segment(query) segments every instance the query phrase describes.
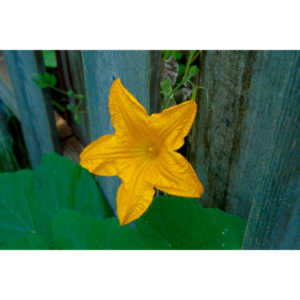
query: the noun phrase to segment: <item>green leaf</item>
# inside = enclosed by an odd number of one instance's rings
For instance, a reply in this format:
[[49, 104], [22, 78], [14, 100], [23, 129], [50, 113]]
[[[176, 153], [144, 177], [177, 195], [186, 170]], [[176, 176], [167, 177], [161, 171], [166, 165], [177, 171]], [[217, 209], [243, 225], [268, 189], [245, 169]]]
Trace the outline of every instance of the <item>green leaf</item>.
[[74, 109], [72, 104], [67, 104], [67, 106], [66, 106], [68, 110], [73, 111], [73, 109]]
[[50, 237], [50, 230], [52, 217], [58, 209], [74, 209], [84, 214], [94, 216], [98, 218], [103, 218], [111, 215], [111, 212], [93, 177], [89, 172], [78, 165], [65, 158], [53, 153], [44, 156], [40, 164], [35, 172], [35, 192], [31, 206], [36, 223], [45, 236]]
[[0, 249], [5, 250], [46, 250], [50, 249], [49, 246], [43, 237], [37, 234], [31, 233], [30, 233], [26, 235], [25, 236], [18, 239], [14, 240], [7, 244], [2, 247], [0, 245]]
[[55, 52], [55, 50], [44, 50], [42, 51], [43, 55], [43, 58], [45, 66], [49, 68], [56, 68], [57, 66], [57, 62]]
[[51, 233], [52, 219], [56, 212], [61, 209], [72, 209], [84, 215], [88, 215], [101, 219], [112, 215], [112, 214], [92, 175], [78, 165], [63, 157], [54, 153], [43, 155], [42, 161], [35, 171], [24, 170], [13, 173], [0, 173], [0, 245], [6, 244], [25, 236], [30, 233], [36, 233], [40, 235], [48, 241], [51, 241]]
[[146, 220], [145, 222], [139, 220], [137, 221], [136, 222], [138, 231], [141, 238], [144, 242], [149, 248], [147, 249], [156, 250], [171, 250], [172, 246], [170, 242], [157, 230]]
[[33, 78], [33, 80], [36, 84], [37, 85], [41, 88], [50, 88], [55, 86], [56, 84], [56, 78], [54, 75], [47, 72], [45, 72], [41, 74], [35, 73], [35, 78]]
[[36, 231], [28, 201], [33, 195], [33, 172], [28, 170], [22, 170], [14, 173], [4, 173], [0, 174], [0, 245], [2, 245], [23, 237], [29, 233], [32, 233]]
[[78, 212], [70, 210], [59, 210], [54, 217], [52, 226], [53, 238], [53, 244], [56, 249], [98, 249], [98, 237], [96, 231], [97, 224], [97, 219], [93, 217], [89, 216], [81, 216]]
[[[81, 215], [77, 212], [68, 210], [61, 210], [55, 215], [52, 228], [53, 234], [54, 247], [58, 249], [99, 249], [114, 250], [119, 249], [123, 250], [142, 249], [151, 249], [151, 245], [149, 244], [149, 240], [142, 239], [137, 230], [132, 228], [128, 225], [124, 226], [120, 226], [116, 218], [108, 218], [103, 220], [99, 220], [94, 217]], [[157, 241], [152, 241], [154, 245], [158, 245]]]
[[165, 240], [171, 248], [176, 249], [240, 249], [244, 232], [245, 231], [246, 221], [236, 216], [231, 215], [217, 209], [203, 208], [199, 205], [195, 199], [167, 196], [155, 198], [149, 209], [140, 219], [136, 221], [136, 225], [142, 237], [150, 234], [151, 229], [153, 236], [156, 231], [156, 235]]
[[179, 70], [178, 71], [179, 75], [183, 75], [185, 71], [185, 65], [183, 64], [179, 64]]
[[98, 227], [97, 229], [97, 233], [99, 237], [99, 245], [100, 249], [126, 250], [141, 249], [151, 249], [142, 239], [136, 230], [132, 228], [128, 225], [124, 226], [121, 226], [116, 218], [111, 218], [99, 221]]
[[175, 51], [174, 56], [177, 61], [178, 61], [182, 58], [183, 54], [179, 51]]
[[74, 97], [75, 93], [74, 94], [73, 90], [68, 90], [67, 93], [68, 97]]
[[161, 81], [160, 86], [161, 84], [161, 89], [163, 94], [168, 95], [172, 94], [172, 85], [169, 79], [163, 79], [165, 80]]
[[193, 77], [198, 74], [199, 70], [200, 69], [196, 66], [192, 66], [189, 71], [189, 79]]
[[74, 94], [74, 97], [79, 100], [83, 100], [84, 99], [84, 95], [80, 94]]
[[162, 53], [162, 59], [164, 59], [165, 60], [169, 58], [171, 51], [169, 50], [163, 50]]

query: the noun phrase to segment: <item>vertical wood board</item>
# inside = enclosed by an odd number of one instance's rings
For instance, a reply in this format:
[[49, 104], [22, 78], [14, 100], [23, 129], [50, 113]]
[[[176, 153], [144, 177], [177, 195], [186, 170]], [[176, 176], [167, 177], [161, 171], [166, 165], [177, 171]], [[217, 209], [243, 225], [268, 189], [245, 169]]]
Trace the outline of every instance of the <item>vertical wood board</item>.
[[200, 90], [200, 95], [198, 105], [198, 114], [192, 132], [191, 151], [190, 156], [192, 163], [195, 167], [200, 179], [204, 183], [205, 192], [201, 199], [203, 205], [209, 207], [217, 207], [239, 215], [247, 218], [251, 205], [249, 197], [252, 187], [248, 185], [242, 187], [246, 189], [241, 193], [230, 188], [233, 178], [233, 171], [237, 163], [239, 163], [240, 145], [245, 125], [245, 117], [249, 104], [249, 79], [252, 75], [252, 71], [255, 57], [255, 53], [250, 51], [203, 51], [201, 55], [200, 70], [200, 85], [205, 88]]
[[[299, 177], [291, 180], [286, 190], [281, 197], [279, 205], [277, 211], [277, 216], [275, 213], [274, 217], [277, 221], [271, 232], [267, 246], [268, 249], [287, 249], [285, 250], [295, 249], [300, 250], [300, 175]], [[246, 238], [243, 246], [246, 248], [248, 247]], [[249, 240], [252, 241], [253, 237]], [[282, 217], [283, 214], [286, 217]]]
[[1, 80], [1, 77], [0, 80], [0, 100], [2, 100], [9, 109], [13, 112], [15, 116], [19, 119], [20, 116], [17, 105], [16, 100], [12, 91], [11, 90], [4, 81]]
[[[111, 123], [108, 107], [108, 100], [110, 88], [114, 79], [119, 78], [124, 85], [140, 102], [149, 112], [150, 110], [150, 98], [157, 96], [153, 82], [158, 82], [159, 70], [152, 69], [151, 65], [154, 64], [153, 57], [149, 51], [83, 51], [82, 54], [85, 77], [85, 81], [87, 100], [87, 107], [89, 122], [89, 129], [91, 140], [95, 140], [101, 136], [115, 132]], [[101, 177], [99, 181], [101, 187], [112, 208], [115, 210], [116, 206], [115, 200], [120, 181], [117, 177]]]
[[15, 158], [13, 151], [13, 138], [10, 133], [8, 129], [7, 122], [8, 124], [8, 115], [6, 112], [4, 104], [3, 104], [0, 99], [0, 172], [4, 172], [13, 171], [17, 170], [19, 166]]
[[8, 73], [3, 54], [0, 50], [0, 100], [2, 100], [5, 104], [13, 113], [18, 119], [19, 117], [19, 113], [17, 107], [16, 101], [13, 93], [10, 79]]
[[191, 157], [200, 178], [204, 182], [205, 192], [203, 201], [206, 206], [216, 206], [238, 215], [249, 219], [244, 245], [246, 249], [272, 249], [273, 241], [272, 232], [280, 218], [284, 224], [290, 217], [290, 213], [279, 209], [283, 200], [282, 196], [291, 180], [295, 179], [299, 174], [299, 133], [300, 91], [299, 87], [300, 79], [300, 52], [294, 51], [207, 51], [202, 54], [200, 69], [201, 85], [207, 89], [208, 95], [208, 102], [205, 96], [205, 91], [201, 91], [197, 121], [193, 129]]
[[[81, 94], [85, 96], [85, 88], [84, 73], [83, 68], [81, 51], [77, 51], [71, 50], [73, 51], [65, 51], [68, 65], [70, 81], [71, 88], [77, 93]], [[88, 127], [88, 115], [86, 105], [86, 96], [80, 108], [79, 115], [80, 123], [78, 123], [73, 120], [72, 124], [71, 124], [76, 134], [80, 139], [81, 143], [85, 146], [89, 143], [90, 139]], [[76, 102], [75, 100], [72, 101]]]
[[34, 73], [40, 73], [44, 72], [41, 54], [33, 51], [4, 51], [4, 54], [8, 70], [14, 91], [19, 116], [26, 145], [32, 166], [36, 167], [43, 153], [50, 152], [59, 151], [59, 147], [53, 112], [51, 108], [51, 100], [48, 96], [46, 91], [36, 86], [32, 79], [34, 77]]

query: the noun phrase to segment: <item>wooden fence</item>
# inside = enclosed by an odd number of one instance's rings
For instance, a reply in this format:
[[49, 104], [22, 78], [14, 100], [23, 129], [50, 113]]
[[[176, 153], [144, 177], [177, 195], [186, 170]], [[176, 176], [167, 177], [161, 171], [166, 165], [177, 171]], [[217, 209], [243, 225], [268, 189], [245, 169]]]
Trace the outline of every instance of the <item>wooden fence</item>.
[[[188, 157], [192, 163], [205, 187], [205, 194], [201, 199], [203, 206], [216, 207], [248, 219], [248, 223], [243, 245], [244, 249], [300, 249], [300, 153], [299, 149], [300, 127], [300, 51], [201, 51], [199, 62], [200, 72], [198, 83], [205, 88], [200, 90], [197, 98], [199, 111], [191, 135]], [[70, 122], [82, 145], [87, 144], [98, 137], [113, 132], [107, 104], [110, 86], [115, 78], [120, 78], [124, 84], [151, 113], [159, 110], [160, 51], [57, 51], [60, 79], [66, 89], [72, 89], [86, 96], [80, 112], [81, 123]], [[11, 85], [0, 78], [0, 98], [14, 113], [20, 121], [33, 168], [37, 165], [43, 153], [61, 150], [53, 112], [49, 99], [49, 91], [37, 87], [32, 80], [32, 73], [43, 73], [44, 67], [40, 51], [3, 51]], [[111, 205], [115, 209], [115, 197], [119, 181], [116, 177], [101, 178], [100, 186]]]

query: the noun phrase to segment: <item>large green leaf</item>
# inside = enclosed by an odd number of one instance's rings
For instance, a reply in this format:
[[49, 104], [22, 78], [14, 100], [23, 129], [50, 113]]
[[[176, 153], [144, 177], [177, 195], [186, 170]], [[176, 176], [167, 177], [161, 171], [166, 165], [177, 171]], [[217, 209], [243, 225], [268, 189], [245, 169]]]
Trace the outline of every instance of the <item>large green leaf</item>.
[[[61, 210], [55, 216], [53, 222], [53, 235], [54, 247], [58, 249], [103, 249], [112, 250], [119, 249], [123, 250], [142, 249], [151, 249], [151, 246], [148, 240], [145, 241], [139, 234], [136, 229], [129, 226], [120, 226], [116, 218], [109, 218], [102, 220], [97, 219], [94, 217], [80, 215], [77, 211]], [[155, 240], [154, 246], [159, 243]]]
[[199, 205], [195, 199], [166, 196], [155, 198], [149, 210], [135, 223], [142, 237], [150, 236], [154, 239], [160, 238], [166, 240], [169, 246], [173, 249], [240, 249], [244, 232], [245, 231], [246, 221], [236, 216], [231, 215], [217, 209], [203, 208]]
[[54, 247], [57, 249], [97, 249], [98, 245], [96, 229], [98, 223], [96, 218], [89, 216], [81, 216], [78, 212], [70, 210], [59, 210], [54, 217], [52, 226]]
[[33, 172], [28, 170], [23, 170], [13, 173], [4, 173], [0, 174], [0, 246], [2, 246], [6, 243], [19, 238], [36, 231], [35, 225], [33, 221], [32, 214], [28, 203], [33, 194]]
[[38, 250], [46, 250], [50, 249], [50, 248], [46, 241], [41, 235], [33, 233], [30, 233], [25, 236], [22, 237], [15, 240], [13, 240], [8, 243], [3, 245], [0, 249], [5, 250], [5, 249], [22, 250], [33, 250], [31, 249]]
[[51, 225], [53, 216], [57, 210], [62, 208], [67, 209], [74, 209], [83, 214], [102, 218], [113, 215], [112, 214], [104, 198], [90, 173], [76, 164], [63, 157], [53, 154], [49, 154], [44, 156], [41, 163], [35, 172], [35, 176], [34, 197], [31, 205], [34, 218], [39, 230], [49, 239], [51, 235]]
[[101, 219], [112, 215], [112, 214], [92, 175], [78, 165], [59, 155], [52, 153], [44, 156], [39, 166], [35, 171], [25, 170], [12, 173], [6, 173], [0, 174], [0, 246], [3, 247], [13, 241], [33, 233], [40, 235], [50, 242], [52, 237], [51, 233], [52, 219], [55, 213], [62, 208], [75, 210], [84, 215], [88, 215], [93, 216], [97, 219]]
[[195, 199], [172, 197], [161, 197], [155, 198], [153, 203], [143, 217], [136, 221], [136, 229], [133, 225], [120, 226], [116, 218], [111, 218], [112, 214], [97, 186], [92, 175], [78, 165], [56, 154], [49, 154], [44, 156], [40, 165], [35, 171], [24, 170], [13, 173], [0, 173], [0, 249], [7, 249], [151, 249], [240, 249], [246, 222], [240, 218], [223, 212], [217, 209], [206, 209], [201, 207]]

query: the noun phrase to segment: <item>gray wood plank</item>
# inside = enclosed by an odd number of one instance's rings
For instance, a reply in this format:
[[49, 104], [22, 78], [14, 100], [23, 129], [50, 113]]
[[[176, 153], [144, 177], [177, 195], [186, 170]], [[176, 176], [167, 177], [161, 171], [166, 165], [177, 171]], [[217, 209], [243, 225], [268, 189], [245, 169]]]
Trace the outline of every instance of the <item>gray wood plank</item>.
[[0, 75], [1, 81], [2, 79], [11, 90], [12, 88], [10, 80], [4, 58], [3, 51], [0, 50]]
[[150, 51], [150, 105], [149, 112], [152, 113], [156, 113], [160, 112], [160, 80], [161, 60], [161, 51]]
[[254, 52], [238, 51], [203, 51], [201, 55], [200, 68], [200, 85], [206, 88], [199, 90], [198, 113], [191, 135], [191, 146], [190, 159], [204, 185], [205, 192], [201, 198], [202, 204], [207, 207], [217, 207], [247, 218], [251, 205], [250, 195], [253, 186], [245, 184], [243, 186], [248, 192], [244, 191], [241, 193], [235, 190], [235, 180], [233, 172], [239, 162], [239, 157], [241, 150], [240, 144], [244, 127], [246, 111], [249, 105], [248, 87], [251, 74], [253, 68]]
[[[155, 63], [159, 56], [147, 51], [82, 51], [87, 100], [87, 108], [89, 120], [89, 129], [91, 140], [94, 140], [99, 137], [114, 132], [110, 119], [108, 107], [108, 98], [111, 85], [114, 79], [120, 78], [125, 87], [143, 104], [149, 113], [150, 109], [150, 102], [155, 103], [155, 99], [150, 100], [151, 97], [158, 97], [157, 93], [158, 88], [154, 85], [158, 83], [159, 70], [156, 70]], [[101, 177], [100, 186], [114, 211], [116, 207], [115, 200], [120, 181], [117, 177]]]
[[19, 110], [19, 120], [21, 121], [22, 129], [26, 145], [29, 155], [31, 163], [33, 167], [37, 166], [43, 153], [50, 152], [59, 151], [59, 143], [49, 96], [46, 91], [38, 88], [32, 80], [34, 73], [40, 73], [44, 71], [42, 61], [41, 53], [33, 51], [4, 51], [5, 60], [14, 91], [18, 112]]
[[19, 117], [19, 110], [18, 112], [16, 101], [13, 93], [11, 84], [7, 70], [7, 69], [2, 51], [0, 51], [0, 100], [2, 100], [5, 104], [13, 113], [18, 119]]
[[[69, 85], [75, 92], [80, 94], [85, 95], [85, 85], [83, 68], [81, 51], [73, 50], [71, 51], [61, 51], [65, 56], [66, 65], [67, 65]], [[71, 125], [75, 133], [80, 139], [81, 143], [85, 146], [89, 143], [90, 139], [88, 127], [88, 115], [85, 101], [84, 99], [80, 108], [79, 115], [80, 123], [76, 123], [74, 119]], [[73, 103], [77, 103], [73, 98]]]
[[10, 133], [7, 126], [8, 118], [9, 117], [5, 110], [4, 104], [3, 104], [0, 99], [0, 172], [4, 172], [13, 171], [17, 170], [19, 167], [13, 152], [13, 138]]
[[[300, 176], [292, 180], [289, 184], [286, 190], [283, 194], [280, 200], [279, 206], [277, 209], [277, 215], [275, 215], [275, 219], [274, 226], [271, 230], [271, 234], [265, 247], [269, 249], [300, 249]], [[248, 239], [245, 239], [244, 247], [247, 248], [248, 246], [246, 243], [252, 242], [252, 238]], [[247, 237], [251, 232], [248, 232]]]
[[15, 97], [14, 96], [13, 91], [9, 88], [5, 82], [0, 79], [0, 100], [2, 100], [5, 104], [14, 114], [19, 120], [20, 116], [16, 101]]
[[203, 89], [200, 96], [198, 117], [192, 135], [192, 145], [191, 158], [200, 178], [204, 182], [205, 193], [202, 200], [206, 206], [215, 206], [249, 219], [244, 245], [248, 249], [269, 249], [273, 247], [272, 237], [272, 228], [278, 223], [278, 213], [284, 224], [290, 217], [290, 213], [281, 211], [280, 207], [289, 182], [299, 176], [300, 166], [299, 154], [300, 94], [299, 86], [300, 78], [300, 52], [294, 51], [209, 51], [202, 53], [201, 61], [201, 84], [207, 88], [209, 97], [207, 102]]

